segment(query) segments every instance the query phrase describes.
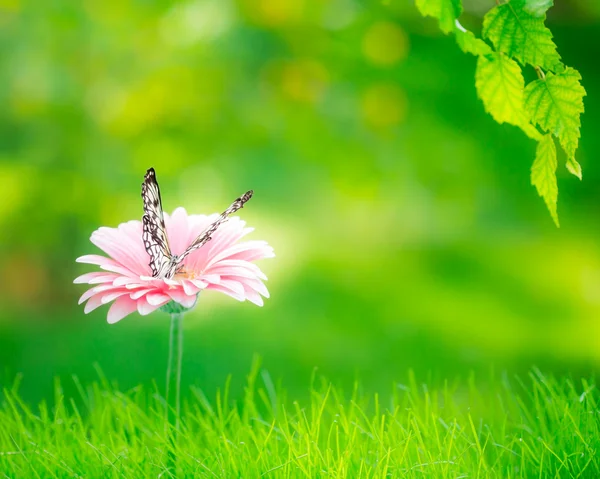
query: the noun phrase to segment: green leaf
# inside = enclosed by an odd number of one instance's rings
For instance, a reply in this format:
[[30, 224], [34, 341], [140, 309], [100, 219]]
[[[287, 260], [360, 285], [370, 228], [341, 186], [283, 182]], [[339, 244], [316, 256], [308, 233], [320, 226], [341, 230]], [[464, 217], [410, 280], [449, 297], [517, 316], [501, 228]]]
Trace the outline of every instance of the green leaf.
[[535, 17], [543, 17], [549, 8], [553, 7], [553, 0], [525, 0], [524, 11]]
[[529, 137], [538, 140], [541, 135], [529, 121], [524, 105], [524, 79], [520, 67], [515, 61], [500, 53], [493, 53], [478, 58], [476, 70], [476, 87], [478, 95], [481, 99], [487, 112], [499, 123], [508, 123], [520, 127]]
[[477, 56], [491, 54], [493, 49], [484, 41], [476, 37], [472, 32], [459, 28], [455, 28], [455, 38], [458, 45], [464, 53], [468, 53]]
[[572, 174], [582, 180], [582, 170], [580, 164], [576, 161], [574, 157], [571, 157], [567, 159], [566, 166], [567, 170]]
[[525, 90], [525, 105], [533, 122], [543, 130], [551, 133], [557, 136], [568, 157], [573, 158], [578, 145], [580, 134], [580, 115], [584, 111], [583, 98], [586, 93], [580, 82], [581, 76], [578, 71], [572, 68], [567, 68], [564, 72], [557, 74], [547, 73], [544, 79], [537, 80], [528, 84]]
[[455, 24], [455, 20], [459, 17], [462, 12], [461, 0], [415, 0], [416, 5], [423, 16], [430, 16], [438, 19], [440, 29], [447, 34], [453, 31]]
[[557, 227], [559, 227], [557, 209], [558, 189], [556, 175], [557, 164], [556, 153], [556, 148], [552, 136], [548, 134], [542, 137], [538, 144], [536, 151], [536, 157], [531, 170], [531, 182], [536, 188], [539, 195], [543, 198], [552, 217]]
[[476, 72], [476, 88], [479, 96], [483, 102], [486, 110], [499, 123], [506, 122], [515, 125], [522, 123], [524, 110], [523, 105], [524, 80], [521, 69], [517, 63], [501, 53], [492, 53], [494, 54], [478, 57]]
[[518, 125], [525, 134], [530, 138], [537, 141], [541, 140], [542, 134], [536, 129], [537, 128], [533, 125], [528, 121]]
[[485, 15], [483, 25], [483, 37], [489, 39], [498, 51], [503, 52], [524, 64], [529, 64], [553, 71], [558, 71], [562, 70], [562, 64], [550, 31], [544, 26], [545, 15], [539, 16], [533, 15], [530, 11], [539, 12], [540, 8], [535, 9], [535, 2], [528, 2], [524, 0], [511, 0], [510, 2], [495, 7]]

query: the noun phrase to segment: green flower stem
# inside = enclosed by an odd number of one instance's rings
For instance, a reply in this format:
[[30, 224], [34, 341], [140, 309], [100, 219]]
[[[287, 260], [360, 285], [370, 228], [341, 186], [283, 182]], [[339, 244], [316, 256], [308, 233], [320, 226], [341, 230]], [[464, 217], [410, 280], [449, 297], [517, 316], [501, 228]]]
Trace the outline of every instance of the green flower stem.
[[167, 429], [174, 426], [175, 431], [179, 431], [180, 411], [181, 370], [182, 366], [183, 340], [183, 324], [184, 312], [170, 312], [171, 321], [169, 345], [169, 351], [166, 382], [166, 407]]
[[176, 453], [181, 414], [180, 408], [181, 400], [181, 379], [183, 344], [183, 322], [184, 314], [196, 305], [194, 304], [191, 308], [187, 308], [173, 301], [171, 301], [159, 309], [170, 315], [171, 321], [170, 330], [169, 351], [166, 380], [165, 405], [166, 409], [165, 420], [165, 428], [166, 438], [169, 444], [167, 459], [167, 464], [168, 468], [171, 472], [172, 477], [179, 477]]

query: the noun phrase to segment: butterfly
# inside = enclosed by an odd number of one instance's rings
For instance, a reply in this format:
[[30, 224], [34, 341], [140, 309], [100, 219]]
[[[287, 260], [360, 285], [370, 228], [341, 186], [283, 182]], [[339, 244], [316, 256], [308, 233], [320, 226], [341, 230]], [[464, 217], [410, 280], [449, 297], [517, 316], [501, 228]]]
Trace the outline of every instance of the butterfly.
[[142, 185], [142, 195], [144, 206], [144, 214], [142, 218], [143, 231], [142, 236], [144, 246], [150, 258], [149, 264], [154, 278], [169, 279], [183, 270], [183, 260], [191, 253], [200, 248], [209, 241], [220, 225], [227, 221], [229, 215], [239, 210], [253, 196], [253, 190], [249, 191], [237, 199], [187, 247], [183, 253], [176, 255], [171, 252], [163, 216], [161, 195], [154, 168], [149, 168], [146, 173]]

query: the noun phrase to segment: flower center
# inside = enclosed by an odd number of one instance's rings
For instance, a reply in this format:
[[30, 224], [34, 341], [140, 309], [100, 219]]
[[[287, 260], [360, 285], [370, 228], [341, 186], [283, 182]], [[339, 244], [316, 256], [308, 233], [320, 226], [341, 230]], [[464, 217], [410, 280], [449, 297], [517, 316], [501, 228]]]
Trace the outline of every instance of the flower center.
[[192, 270], [188, 270], [184, 268], [183, 268], [177, 272], [175, 276], [181, 279], [187, 279], [192, 280], [197, 278], [198, 276], [196, 272]]

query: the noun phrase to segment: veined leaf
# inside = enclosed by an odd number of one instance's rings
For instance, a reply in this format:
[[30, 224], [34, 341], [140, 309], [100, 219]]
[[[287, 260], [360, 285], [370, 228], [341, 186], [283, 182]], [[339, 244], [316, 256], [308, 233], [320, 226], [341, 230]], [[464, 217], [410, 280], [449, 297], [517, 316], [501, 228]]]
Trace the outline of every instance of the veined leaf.
[[576, 161], [574, 157], [571, 157], [567, 159], [566, 166], [567, 170], [572, 174], [582, 180], [582, 170], [580, 164]]
[[[574, 157], [580, 136], [580, 115], [584, 111], [583, 98], [586, 93], [580, 82], [581, 76], [576, 70], [564, 66], [550, 31], [545, 25], [546, 12], [553, 4], [553, 0], [508, 0], [489, 11], [484, 17], [482, 39], [462, 27], [457, 19], [462, 11], [461, 0], [414, 0], [422, 15], [436, 18], [442, 30], [446, 33], [454, 32], [457, 44], [462, 51], [478, 57], [476, 72], [476, 88], [487, 112], [499, 123], [507, 123], [520, 127], [527, 136], [538, 141], [535, 160], [531, 170], [531, 181], [544, 200], [555, 224], [559, 227], [557, 211], [558, 189], [556, 175], [557, 164], [556, 147], [553, 136], [557, 137], [567, 155], [566, 169], [581, 180], [582, 176], [581, 167]], [[520, 64], [534, 66], [542, 78], [530, 83], [526, 88]], [[483, 39], [489, 40], [494, 48], [490, 47]], [[540, 133], [538, 127], [547, 133]]]
[[572, 68], [567, 68], [564, 72], [557, 74], [547, 73], [544, 79], [537, 80], [528, 84], [525, 90], [525, 105], [533, 122], [537, 124], [542, 130], [547, 131], [557, 136], [568, 157], [573, 158], [578, 145], [580, 134], [580, 115], [584, 111], [583, 98], [586, 94], [585, 89], [580, 85], [581, 76], [578, 71]]
[[430, 16], [435, 18], [438, 20], [440, 28], [446, 34], [453, 31], [455, 24], [455, 20], [459, 17], [462, 12], [461, 0], [415, 0], [416, 5], [423, 16]]
[[559, 227], [557, 211], [558, 188], [557, 184], [556, 173], [557, 166], [556, 149], [552, 136], [548, 134], [542, 137], [538, 144], [536, 151], [536, 157], [531, 170], [531, 182], [536, 188], [539, 195], [543, 198], [552, 217], [557, 227]]
[[476, 70], [476, 88], [479, 96], [484, 104], [485, 110], [499, 123], [508, 123], [519, 127], [530, 137], [536, 140], [540, 138], [540, 134], [530, 122], [524, 106], [524, 79], [519, 65], [502, 53], [493, 53], [478, 58]]
[[523, 101], [524, 79], [519, 65], [505, 55], [498, 53], [479, 57], [476, 69], [476, 88], [479, 96], [483, 102], [486, 110], [499, 123], [507, 122], [514, 125], [518, 125], [523, 122], [524, 105]]
[[503, 52], [524, 64], [529, 64], [553, 71], [560, 71], [563, 67], [550, 31], [544, 24], [545, 15], [537, 16], [541, 10], [540, 4], [545, 2], [537, 2], [537, 7], [535, 2], [524, 0], [511, 0], [510, 2], [496, 6], [485, 15], [483, 25], [483, 37], [489, 39], [498, 51]]
[[458, 45], [462, 51], [476, 56], [490, 54], [492, 53], [492, 49], [486, 42], [481, 39], [476, 37], [472, 32], [459, 28], [455, 28], [455, 38]]
[[530, 121], [526, 120], [526, 121], [519, 125], [518, 125], [525, 134], [530, 138], [534, 140], [539, 141], [542, 137], [543, 136], [537, 129]]
[[528, 13], [535, 17], [541, 17], [543, 18], [549, 8], [553, 7], [553, 0], [525, 0], [524, 10]]

